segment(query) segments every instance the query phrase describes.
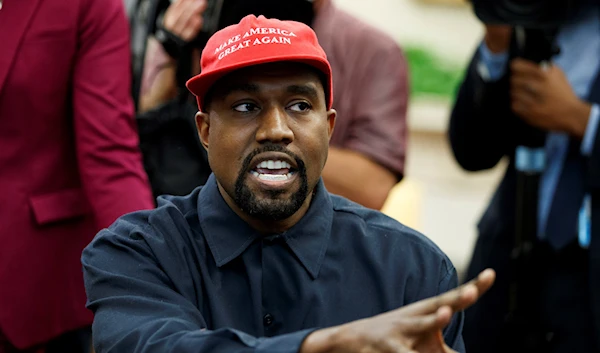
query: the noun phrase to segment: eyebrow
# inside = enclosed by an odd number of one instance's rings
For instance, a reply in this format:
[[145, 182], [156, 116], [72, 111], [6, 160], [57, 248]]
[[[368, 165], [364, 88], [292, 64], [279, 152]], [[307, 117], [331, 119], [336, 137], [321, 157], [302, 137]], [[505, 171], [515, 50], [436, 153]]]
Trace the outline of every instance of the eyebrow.
[[307, 85], [291, 85], [287, 87], [287, 89], [288, 93], [304, 95], [308, 96], [312, 99], [316, 100], [318, 99], [318, 95], [317, 91], [314, 87]]
[[[228, 86], [223, 89], [222, 96], [225, 97], [235, 92], [256, 93], [260, 92], [261, 88], [257, 85], [252, 83], [241, 83], [237, 84], [233, 84]], [[312, 99], [317, 100], [318, 98], [318, 94], [317, 90], [313, 87], [309, 85], [291, 85], [286, 88], [288, 93], [295, 94], [304, 95], [308, 96]]]

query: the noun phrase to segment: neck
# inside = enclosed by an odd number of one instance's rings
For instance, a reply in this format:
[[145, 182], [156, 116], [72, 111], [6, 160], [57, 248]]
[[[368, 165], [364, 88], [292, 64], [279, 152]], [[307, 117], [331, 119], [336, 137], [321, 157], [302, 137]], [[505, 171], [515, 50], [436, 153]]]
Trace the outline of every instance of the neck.
[[307, 212], [312, 200], [313, 192], [309, 192], [301, 207], [292, 215], [286, 219], [277, 221], [260, 219], [250, 216], [242, 210], [222, 187], [217, 181], [218, 189], [225, 201], [234, 212], [254, 229], [264, 235], [278, 234], [286, 231], [298, 223]]

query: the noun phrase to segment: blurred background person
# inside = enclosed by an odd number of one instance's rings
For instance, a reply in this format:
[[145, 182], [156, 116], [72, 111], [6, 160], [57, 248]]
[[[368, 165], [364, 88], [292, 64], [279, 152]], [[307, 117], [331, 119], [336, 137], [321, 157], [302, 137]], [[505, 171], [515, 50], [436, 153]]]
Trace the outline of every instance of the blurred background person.
[[[600, 186], [600, 148], [598, 129], [600, 94], [600, 4], [594, 1], [573, 1], [566, 18], [555, 31], [544, 31], [559, 50], [546, 67], [517, 55], [536, 43], [527, 42], [524, 36], [531, 33], [503, 25], [487, 24], [484, 39], [472, 60], [454, 106], [450, 122], [449, 135], [455, 158], [465, 170], [476, 171], [492, 168], [506, 155], [510, 160], [506, 172], [478, 226], [479, 234], [466, 279], [471, 279], [481, 268], [492, 267], [498, 272], [496, 285], [478, 304], [466, 311], [464, 338], [468, 352], [501, 352], [526, 340], [530, 345], [526, 351], [565, 352], [600, 352], [600, 233], [600, 215], [598, 194]], [[536, 136], [541, 136], [541, 177], [532, 221], [537, 229], [532, 236], [531, 264], [520, 267], [514, 260], [515, 234], [525, 213], [519, 211], [520, 176], [519, 172], [527, 163], [517, 146], [536, 146]], [[529, 313], [515, 318], [514, 300]], [[552, 5], [542, 2], [551, 11], [566, 13], [557, 1]], [[527, 277], [517, 281], [519, 271], [527, 273]]]
[[[234, 23], [249, 13], [253, 13], [286, 20], [294, 20], [308, 24], [315, 30], [332, 66], [335, 88], [334, 105], [340, 115], [331, 140], [331, 148], [323, 176], [326, 186], [330, 192], [339, 194], [370, 208], [381, 209], [391, 189], [403, 178], [407, 139], [406, 117], [409, 94], [407, 62], [397, 42], [383, 32], [340, 9], [330, 0], [292, 0], [283, 2], [271, 0], [232, 0], [224, 2], [220, 15], [220, 27]], [[212, 5], [204, 0], [175, 0], [158, 19], [158, 36], [149, 38], [139, 97], [139, 111], [143, 113], [157, 109], [165, 109], [164, 105], [179, 97], [182, 84], [177, 78], [182, 69], [182, 61], [190, 61], [183, 53], [194, 56], [193, 63], [197, 63], [199, 51], [186, 52], [185, 47], [193, 43], [206, 25], [206, 13]], [[203, 184], [204, 180], [192, 180], [181, 193], [189, 192], [193, 187]], [[197, 65], [184, 64], [194, 75], [198, 70]], [[148, 118], [138, 118], [138, 122], [149, 125]], [[176, 169], [183, 176], [186, 164]], [[148, 149], [148, 154], [159, 154], [162, 152]], [[152, 183], [154, 173], [150, 170], [149, 175]], [[197, 174], [201, 179], [209, 174]], [[165, 164], [173, 161], [164, 157]], [[167, 168], [163, 165], [151, 169]], [[162, 138], [154, 133], [153, 138]], [[178, 158], [174, 152], [172, 158]]]
[[86, 309], [80, 258], [83, 249], [100, 229], [109, 225], [121, 214], [153, 206], [148, 182], [141, 163], [130, 92], [130, 57], [127, 23], [122, 0], [44, 0], [18, 1], [0, 0], [0, 140], [0, 276], [0, 352], [73, 353], [90, 351], [92, 313]]

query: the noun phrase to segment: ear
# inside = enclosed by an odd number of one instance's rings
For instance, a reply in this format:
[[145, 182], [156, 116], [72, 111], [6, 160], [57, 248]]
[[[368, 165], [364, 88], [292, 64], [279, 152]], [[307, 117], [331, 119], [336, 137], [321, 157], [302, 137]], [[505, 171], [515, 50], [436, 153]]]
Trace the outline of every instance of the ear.
[[331, 109], [327, 112], [328, 132], [329, 137], [330, 139], [333, 133], [336, 119], [337, 115], [337, 111], [335, 109]]
[[204, 148], [208, 151], [209, 145], [209, 131], [210, 125], [209, 114], [205, 113], [199, 111], [195, 116], [195, 120], [200, 141]]

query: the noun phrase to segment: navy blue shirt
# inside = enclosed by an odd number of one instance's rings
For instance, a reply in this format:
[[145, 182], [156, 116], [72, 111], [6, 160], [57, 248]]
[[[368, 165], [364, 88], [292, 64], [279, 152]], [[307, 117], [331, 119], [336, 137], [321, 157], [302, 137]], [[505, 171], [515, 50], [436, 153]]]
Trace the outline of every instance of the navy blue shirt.
[[[233, 212], [219, 193], [215, 178], [212, 174], [206, 185], [183, 197], [161, 197], [158, 208], [125, 215], [99, 234], [83, 253], [82, 259], [89, 308], [95, 313], [93, 332], [97, 353], [118, 352], [202, 353], [235, 352], [297, 352], [304, 338], [314, 330], [376, 315], [449, 290], [457, 285], [456, 271], [448, 258], [427, 238], [379, 212], [362, 207], [346, 199], [328, 193], [320, 180], [306, 215], [287, 232], [266, 236], [259, 234]], [[463, 317], [459, 312], [444, 332], [446, 343], [457, 351], [464, 351], [461, 333]]]

